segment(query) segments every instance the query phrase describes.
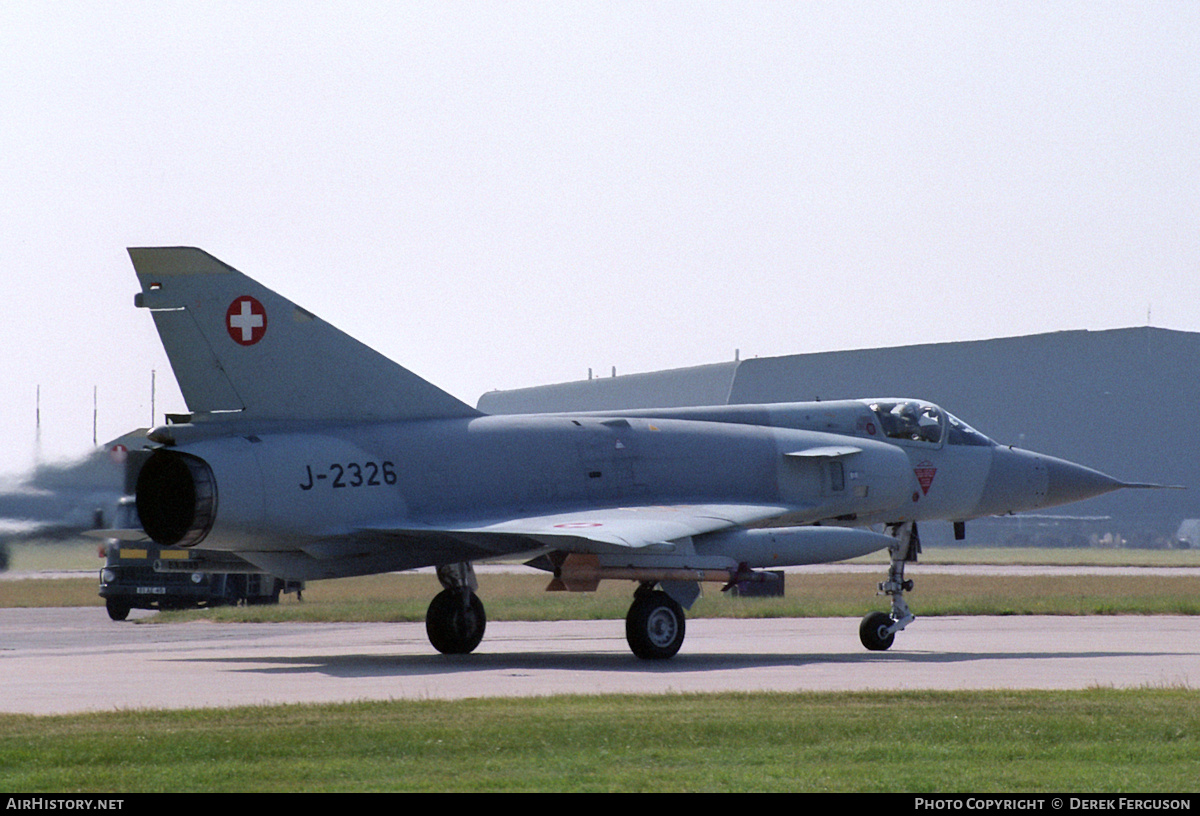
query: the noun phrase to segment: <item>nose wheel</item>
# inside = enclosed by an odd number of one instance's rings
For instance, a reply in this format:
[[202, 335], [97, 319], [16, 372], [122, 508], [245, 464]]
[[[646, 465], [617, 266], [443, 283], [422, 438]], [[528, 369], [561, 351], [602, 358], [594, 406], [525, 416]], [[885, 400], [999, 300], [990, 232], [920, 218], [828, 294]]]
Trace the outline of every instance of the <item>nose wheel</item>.
[[891, 598], [891, 613], [874, 612], [867, 615], [861, 621], [859, 630], [860, 640], [865, 648], [872, 651], [884, 651], [892, 646], [896, 633], [902, 630], [915, 619], [904, 598], [904, 593], [913, 589], [913, 582], [904, 578], [905, 565], [910, 562], [916, 563], [920, 547], [920, 541], [915, 521], [890, 526], [893, 543], [889, 546], [890, 566], [887, 580], [879, 584], [879, 592]]
[[860, 639], [865, 648], [872, 651], [885, 651], [894, 643], [895, 633], [892, 628], [895, 622], [888, 614], [881, 612], [874, 612], [865, 616], [860, 623], [859, 631]]

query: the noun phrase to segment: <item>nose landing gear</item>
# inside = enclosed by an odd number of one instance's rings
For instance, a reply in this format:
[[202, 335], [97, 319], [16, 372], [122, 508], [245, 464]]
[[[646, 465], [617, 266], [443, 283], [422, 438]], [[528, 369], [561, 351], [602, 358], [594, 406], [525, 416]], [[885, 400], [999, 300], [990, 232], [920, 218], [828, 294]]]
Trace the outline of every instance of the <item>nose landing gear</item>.
[[873, 612], [863, 618], [859, 628], [860, 640], [865, 648], [872, 651], [884, 651], [892, 646], [896, 633], [902, 630], [915, 619], [904, 598], [904, 592], [913, 590], [913, 582], [904, 578], [905, 564], [911, 562], [915, 563], [921, 547], [916, 522], [906, 522], [899, 524], [888, 525], [894, 542], [889, 546], [890, 566], [887, 580], [879, 584], [880, 593], [891, 598], [892, 607], [891, 613]]

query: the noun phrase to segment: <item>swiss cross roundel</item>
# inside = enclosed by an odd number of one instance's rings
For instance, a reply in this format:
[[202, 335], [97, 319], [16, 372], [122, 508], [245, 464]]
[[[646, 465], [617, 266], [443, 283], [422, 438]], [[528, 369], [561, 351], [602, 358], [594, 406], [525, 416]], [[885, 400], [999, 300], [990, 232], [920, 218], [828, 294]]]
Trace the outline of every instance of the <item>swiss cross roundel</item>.
[[240, 345], [247, 346], [255, 344], [264, 336], [267, 325], [267, 317], [265, 308], [258, 300], [250, 296], [242, 296], [235, 299], [228, 308], [226, 316], [226, 327], [232, 339]]

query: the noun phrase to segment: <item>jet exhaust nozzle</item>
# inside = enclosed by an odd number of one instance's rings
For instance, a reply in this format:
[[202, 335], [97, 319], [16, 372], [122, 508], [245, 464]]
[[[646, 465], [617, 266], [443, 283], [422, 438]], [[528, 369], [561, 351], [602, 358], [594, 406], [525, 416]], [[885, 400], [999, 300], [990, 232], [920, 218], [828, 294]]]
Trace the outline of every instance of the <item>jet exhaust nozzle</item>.
[[136, 495], [137, 510], [144, 530], [151, 539], [163, 546], [193, 547], [204, 539], [213, 526], [216, 510], [216, 484], [211, 468], [202, 459], [173, 451], [159, 450], [150, 457], [142, 468], [137, 480]]

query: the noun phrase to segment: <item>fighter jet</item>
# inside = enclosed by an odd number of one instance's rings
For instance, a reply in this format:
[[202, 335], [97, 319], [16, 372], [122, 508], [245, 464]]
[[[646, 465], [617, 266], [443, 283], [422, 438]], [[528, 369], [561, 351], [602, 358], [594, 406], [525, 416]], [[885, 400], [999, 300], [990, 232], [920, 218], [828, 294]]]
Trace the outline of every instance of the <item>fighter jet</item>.
[[518, 558], [553, 575], [548, 590], [589, 591], [608, 578], [637, 582], [625, 624], [628, 644], [639, 659], [667, 659], [678, 653], [685, 636], [685, 612], [699, 595], [699, 582], [732, 584], [764, 578], [764, 569], [843, 560], [887, 548], [890, 570], [879, 590], [891, 598], [891, 613], [869, 613], [859, 629], [865, 648], [882, 651], [914, 618], [904, 598], [912, 585], [903, 572], [919, 551], [918, 522], [937, 519], [961, 525], [972, 518], [1047, 508], [1134, 485], [1060, 459], [997, 444], [936, 404], [907, 398], [560, 415], [486, 416], [205, 252], [194, 248], [133, 248], [129, 252], [142, 289], [134, 303], [150, 311], [191, 414], [148, 432], [149, 455], [135, 481], [141, 531], [110, 531], [115, 537], [147, 536], [157, 542], [232, 554], [282, 579], [301, 581], [434, 566], [444, 588], [429, 605], [425, 626], [432, 646], [442, 653], [471, 653], [482, 639], [487, 622], [472, 564]]

